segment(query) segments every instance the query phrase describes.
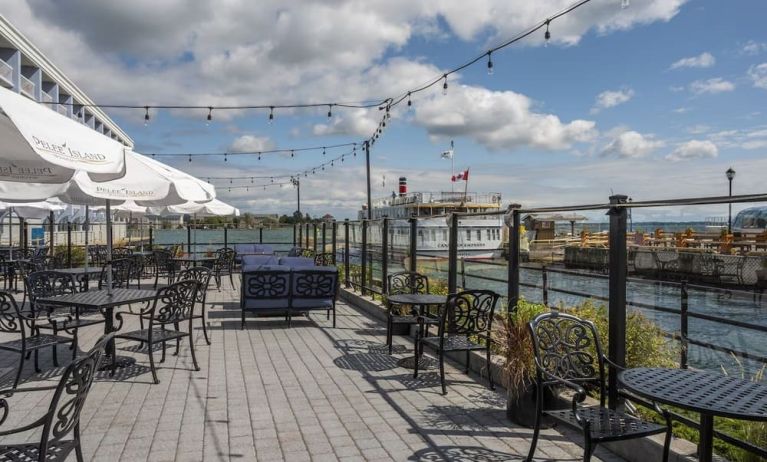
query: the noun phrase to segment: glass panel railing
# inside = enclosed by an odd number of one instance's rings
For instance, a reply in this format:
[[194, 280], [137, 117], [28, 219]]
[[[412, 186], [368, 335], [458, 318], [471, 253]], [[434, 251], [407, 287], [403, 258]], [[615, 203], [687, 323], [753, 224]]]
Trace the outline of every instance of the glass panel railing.
[[23, 76], [20, 76], [20, 88], [22, 93], [31, 98], [34, 98], [35, 90], [35, 84], [29, 79]]

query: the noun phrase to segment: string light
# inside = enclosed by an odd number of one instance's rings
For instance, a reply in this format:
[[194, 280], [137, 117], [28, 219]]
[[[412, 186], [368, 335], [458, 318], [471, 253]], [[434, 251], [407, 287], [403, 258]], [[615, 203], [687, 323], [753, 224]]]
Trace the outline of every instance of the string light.
[[208, 107], [209, 111], [207, 117], [207, 124], [209, 127], [211, 120], [212, 122], [212, 112], [213, 108], [212, 107]]
[[228, 160], [228, 153], [225, 153], [224, 156], [224, 162], [227, 162]]
[[326, 151], [325, 147], [323, 147], [322, 154], [324, 156], [326, 156]]
[[488, 75], [493, 75], [494, 71], [493, 67], [492, 55], [492, 51], [488, 51], [487, 56], [488, 56], [487, 67], [487, 71]]
[[291, 150], [291, 151], [290, 155], [292, 159], [294, 156], [294, 150]]
[[551, 36], [549, 29], [550, 20], [548, 19], [547, 19], [545, 25], [546, 23], [546, 28], [544, 36], [545, 37], [545, 41], [544, 46], [547, 47]]
[[443, 95], [447, 95], [448, 87], [447, 74], [444, 74], [443, 79], [444, 80], [443, 85]]
[[274, 106], [270, 106], [269, 121], [270, 126], [273, 122], [274, 118]]
[[329, 107], [328, 108], [327, 117], [330, 118], [332, 117], [332, 104], [327, 106]]
[[412, 110], [412, 102], [411, 98], [411, 94], [410, 90], [407, 94], [407, 105], [409, 110]]
[[148, 126], [149, 120], [150, 120], [149, 107], [147, 106], [145, 106], [144, 125], [145, 127]]
[[188, 158], [188, 162], [192, 162], [192, 158], [191, 153]]

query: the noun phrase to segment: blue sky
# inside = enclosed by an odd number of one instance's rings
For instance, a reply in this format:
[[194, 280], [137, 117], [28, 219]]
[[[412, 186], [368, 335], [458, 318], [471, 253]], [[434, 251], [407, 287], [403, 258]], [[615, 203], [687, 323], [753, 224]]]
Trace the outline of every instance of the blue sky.
[[[542, 34], [494, 54], [494, 75], [488, 75], [484, 61], [451, 78], [447, 97], [439, 88], [413, 98], [414, 111], [398, 110], [372, 153], [374, 196], [389, 195], [400, 175], [409, 177], [411, 190], [449, 190], [450, 164], [438, 156], [455, 139], [457, 168], [471, 167], [470, 190], [501, 192], [505, 200], [532, 206], [603, 202], [613, 191], [641, 199], [726, 194], [725, 169], [736, 168], [736, 193], [762, 192], [767, 144], [767, 34], [760, 19], [767, 17], [767, 4], [759, 1], [631, 0], [630, 8], [622, 9], [618, 0], [595, 0], [551, 25], [552, 42], [544, 48]], [[20, 3], [0, 0], [0, 10], [96, 101], [141, 104], [276, 104], [301, 101], [355, 101], [396, 95], [466, 60], [563, 7], [568, 1], [533, 2], [484, 0], [477, 2], [325, 2], [267, 3], [256, 13], [233, 1], [228, 12], [202, 1], [195, 9], [173, 0], [161, 6], [142, 0], [131, 6], [79, 0], [64, 11], [45, 0]], [[109, 111], [136, 142], [136, 150], [145, 153], [251, 150], [323, 145], [362, 140], [375, 126], [379, 112], [336, 109], [329, 122], [325, 110], [277, 112], [274, 124], [268, 124], [267, 112], [228, 114], [214, 111], [212, 125], [205, 126], [205, 112], [153, 112], [149, 126], [143, 127], [143, 111]], [[329, 212], [339, 217], [353, 217], [364, 199], [364, 159], [360, 156], [303, 181], [302, 208], [314, 215]], [[278, 156], [195, 159], [157, 157], [200, 177], [290, 174], [322, 163], [321, 152], [290, 157]], [[228, 181], [218, 181], [220, 198], [249, 212], [289, 213], [295, 208], [293, 190], [273, 188], [263, 191], [227, 190]], [[638, 219], [692, 219], [726, 214], [724, 207], [646, 210]], [[144, 8], [163, 9], [149, 18], [139, 12]]]

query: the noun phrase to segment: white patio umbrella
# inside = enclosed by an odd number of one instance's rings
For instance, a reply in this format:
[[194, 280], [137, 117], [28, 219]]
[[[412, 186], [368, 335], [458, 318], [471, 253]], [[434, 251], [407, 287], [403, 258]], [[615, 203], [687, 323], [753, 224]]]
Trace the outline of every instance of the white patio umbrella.
[[62, 190], [62, 186], [70, 180], [77, 171], [100, 175], [100, 181], [117, 178], [123, 175], [125, 167], [124, 156], [124, 146], [118, 142], [45, 106], [4, 88], [0, 88], [0, 139], [2, 143], [0, 150], [0, 200], [23, 202], [42, 200], [58, 195]]

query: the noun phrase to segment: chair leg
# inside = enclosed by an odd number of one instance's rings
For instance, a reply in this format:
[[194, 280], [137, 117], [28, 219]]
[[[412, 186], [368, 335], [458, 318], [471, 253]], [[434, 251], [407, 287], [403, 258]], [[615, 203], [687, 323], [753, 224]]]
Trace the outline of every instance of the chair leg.
[[151, 344], [148, 344], [149, 347], [148, 350], [150, 365], [150, 367], [152, 374], [155, 385], [160, 383], [158, 378], [157, 377], [155, 364], [153, 354], [153, 349]]
[[439, 360], [440, 378], [441, 382], [442, 392], [443, 395], [447, 394], [445, 375], [444, 368], [444, 353], [441, 349], [439, 352]]
[[17, 388], [18, 384], [20, 381], [21, 375], [23, 370], [25, 359], [25, 351], [23, 350], [21, 351], [18, 369], [15, 378], [13, 386], [13, 389]]
[[[162, 344], [162, 355], [160, 361], [160, 363], [164, 363], [166, 355], [166, 350], [167, 342], [163, 341]], [[152, 345], [150, 343], [149, 347], [150, 351], [152, 349]]]
[[77, 462], [83, 462], [84, 460], [82, 451], [80, 433], [79, 422], [75, 425], [74, 432], [74, 442]]
[[191, 356], [193, 361], [195, 371], [199, 371], [201, 369], [200, 368], [197, 362], [194, 348], [194, 344], [193, 337], [191, 333], [191, 319], [190, 322], [190, 331], [189, 340]]
[[34, 350], [34, 354], [33, 352], [34, 358], [34, 364], [36, 374], [41, 372], [39, 365], [39, 350]]
[[393, 326], [392, 322], [391, 317], [387, 316], [387, 326], [386, 339], [386, 343], [388, 346], [388, 351], [389, 355], [391, 355], [393, 350], [393, 339], [392, 334]]
[[[180, 338], [177, 338], [176, 341], [176, 349], [174, 353], [174, 356], [178, 356], [180, 345]], [[178, 323], [175, 323], [174, 327], [176, 330], [180, 330], [179, 329]], [[190, 336], [191, 336], [192, 329], [191, 331], [191, 325], [192, 319], [190, 319]]]
[[[52, 354], [52, 358], [54, 367], [59, 367], [57, 352], [57, 344], [53, 344], [51, 348]], [[54, 331], [54, 335], [56, 335], [56, 331]]]
[[[534, 430], [530, 447], [527, 458], [527, 462], [532, 462], [535, 454], [537, 443], [540, 431], [541, 415], [541, 410], [540, 403], [536, 403], [536, 411], [534, 423]], [[541, 394], [538, 394], [537, 402], [540, 399]]]
[[470, 359], [471, 357], [470, 352], [471, 354], [470, 350], [466, 350], [465, 355], [465, 367], [464, 372], [465, 374], [469, 374], [470, 370]]
[[332, 318], [333, 328], [336, 328], [336, 311], [335, 302], [332, 309]]
[[241, 330], [244, 330], [245, 324], [245, 311], [243, 308], [241, 311]]
[[233, 280], [233, 275], [231, 271], [229, 274], [230, 284], [232, 288], [232, 290], [235, 290], [235, 286]]
[[584, 449], [583, 462], [590, 462], [593, 451], [592, 443], [590, 435], [590, 424], [588, 421], [584, 423], [583, 432], [584, 430]]
[[201, 313], [202, 327], [205, 340], [208, 345], [211, 345], [211, 341], [209, 339], [207, 331], [206, 322], [205, 307], [205, 303], [202, 304]]
[[414, 349], [414, 369], [413, 378], [416, 379], [418, 375], [419, 365], [420, 356], [419, 353], [420, 349], [419, 348], [420, 335], [417, 333], [415, 346]]
[[79, 341], [78, 336], [79, 329], [75, 329], [74, 332], [72, 342], [70, 343], [70, 347], [72, 351], [72, 358], [73, 362], [76, 359], [78, 350], [78, 345]]
[[486, 353], [486, 366], [488, 375], [489, 387], [491, 390], [495, 390], [495, 384], [494, 384], [492, 371], [491, 364], [491, 352], [489, 348], [489, 346]]

